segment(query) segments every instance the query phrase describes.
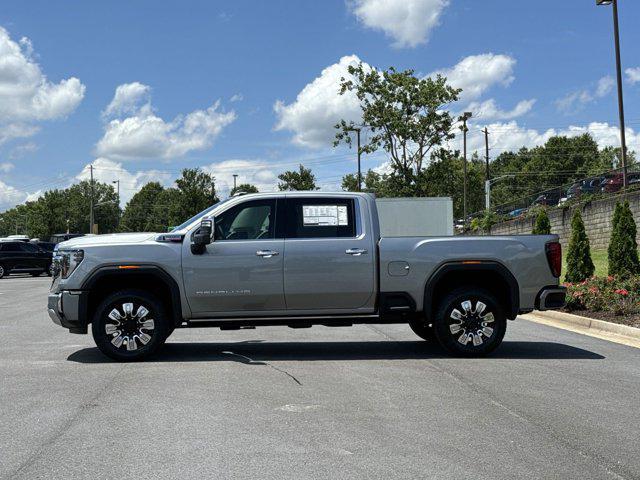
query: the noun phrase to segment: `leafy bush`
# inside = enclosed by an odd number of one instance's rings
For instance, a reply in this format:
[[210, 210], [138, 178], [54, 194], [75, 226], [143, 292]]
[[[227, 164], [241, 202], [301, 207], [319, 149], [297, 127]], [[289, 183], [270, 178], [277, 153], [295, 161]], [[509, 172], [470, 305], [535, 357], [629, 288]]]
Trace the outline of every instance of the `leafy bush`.
[[565, 279], [569, 282], [580, 282], [585, 280], [593, 275], [595, 269], [590, 252], [590, 244], [585, 229], [579, 208], [576, 208], [571, 223], [572, 231], [567, 253], [567, 273]]
[[616, 315], [630, 315], [640, 313], [640, 277], [636, 276], [623, 278], [619, 277], [610, 276], [606, 277], [592, 277], [579, 283], [564, 283], [567, 288], [567, 310], [585, 310], [610, 312]]
[[628, 201], [623, 204], [617, 202], [612, 221], [612, 231], [610, 243], [608, 249], [609, 271], [610, 275], [628, 276], [640, 273], [640, 262], [638, 256], [636, 237], [637, 229]]
[[545, 235], [551, 233], [551, 226], [550, 221], [545, 208], [541, 208], [538, 213], [536, 217], [535, 223], [531, 234], [540, 235]]
[[484, 233], [489, 233], [492, 226], [499, 222], [501, 220], [500, 216], [496, 213], [490, 210], [485, 210], [482, 216], [473, 218], [470, 225], [473, 231], [481, 231]]

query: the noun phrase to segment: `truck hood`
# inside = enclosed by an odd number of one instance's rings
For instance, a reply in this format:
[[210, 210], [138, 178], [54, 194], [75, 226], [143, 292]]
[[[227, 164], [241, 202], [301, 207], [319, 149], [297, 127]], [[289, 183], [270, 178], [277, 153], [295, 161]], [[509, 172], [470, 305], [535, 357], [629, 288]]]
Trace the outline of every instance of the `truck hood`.
[[60, 243], [58, 249], [80, 248], [93, 246], [112, 245], [117, 245], [139, 243], [153, 239], [159, 234], [156, 233], [124, 233], [120, 234], [94, 235], [74, 238]]

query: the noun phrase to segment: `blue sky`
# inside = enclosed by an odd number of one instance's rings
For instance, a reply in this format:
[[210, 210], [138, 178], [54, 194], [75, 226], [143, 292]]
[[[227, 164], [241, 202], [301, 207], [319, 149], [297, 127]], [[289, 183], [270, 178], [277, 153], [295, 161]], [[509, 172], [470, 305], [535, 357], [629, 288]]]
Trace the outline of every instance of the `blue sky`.
[[[158, 180], [169, 185], [183, 167], [200, 166], [214, 174], [224, 195], [234, 173], [266, 190], [275, 188], [277, 174], [301, 161], [313, 169], [322, 187], [336, 189], [342, 175], [355, 169], [353, 151], [331, 148], [331, 126], [341, 117], [357, 119], [358, 111], [352, 99], [336, 97], [337, 82], [349, 63], [363, 61], [376, 68], [411, 68], [423, 76], [441, 70], [466, 91], [455, 110], [472, 109], [477, 117], [469, 135], [472, 149], [483, 147], [480, 129], [487, 125], [491, 133], [492, 156], [510, 148], [541, 143], [552, 134], [591, 131], [602, 145], [616, 144], [617, 108], [615, 93], [611, 7], [596, 7], [595, 1], [532, 2], [459, 0], [237, 1], [139, 1], [134, 2], [38, 1], [6, 3], [0, 12], [0, 185], [0, 210], [53, 187], [64, 187], [87, 174], [86, 166], [93, 161], [98, 180], [120, 180], [125, 202], [145, 181]], [[619, 0], [620, 6], [625, 96], [630, 148], [640, 149], [640, 30], [640, 3], [629, 0]], [[380, 166], [383, 156], [365, 159], [365, 168]]]

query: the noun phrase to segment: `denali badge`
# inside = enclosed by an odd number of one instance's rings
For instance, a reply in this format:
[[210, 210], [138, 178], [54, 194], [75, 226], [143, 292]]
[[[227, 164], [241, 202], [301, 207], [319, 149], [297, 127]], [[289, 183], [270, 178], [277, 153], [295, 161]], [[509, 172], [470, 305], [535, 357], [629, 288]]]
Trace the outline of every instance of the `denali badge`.
[[195, 294], [202, 296], [223, 295], [244, 295], [251, 294], [251, 290], [245, 289], [240, 289], [238, 290], [210, 290], [196, 291]]

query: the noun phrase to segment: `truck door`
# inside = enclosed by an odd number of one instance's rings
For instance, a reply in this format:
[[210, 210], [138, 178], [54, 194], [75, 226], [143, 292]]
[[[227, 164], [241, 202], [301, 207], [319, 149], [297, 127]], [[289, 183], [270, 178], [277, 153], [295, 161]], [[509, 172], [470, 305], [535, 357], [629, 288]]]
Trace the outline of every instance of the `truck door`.
[[324, 197], [294, 196], [286, 197], [286, 229], [284, 267], [284, 287], [287, 310], [309, 310], [316, 314], [323, 310], [338, 313], [368, 313], [374, 310], [375, 294], [375, 241], [368, 232], [372, 227], [365, 225], [365, 205], [360, 203], [356, 197], [328, 196]]
[[194, 316], [204, 317], [230, 313], [243, 312], [248, 315], [285, 309], [283, 283], [283, 252], [284, 242], [282, 234], [277, 234], [276, 225], [276, 199], [247, 200], [234, 206], [215, 217], [213, 242], [209, 244], [203, 254], [193, 254], [190, 250], [189, 239], [185, 239], [183, 254], [183, 275], [186, 294]]

